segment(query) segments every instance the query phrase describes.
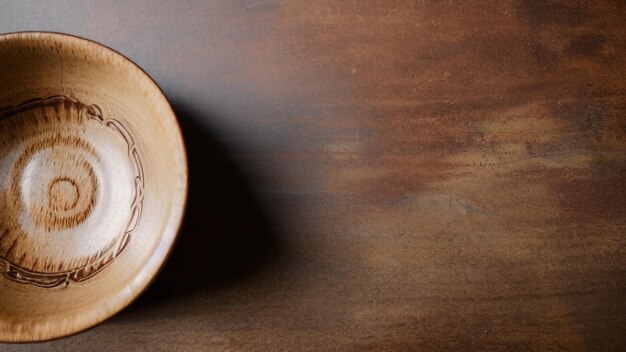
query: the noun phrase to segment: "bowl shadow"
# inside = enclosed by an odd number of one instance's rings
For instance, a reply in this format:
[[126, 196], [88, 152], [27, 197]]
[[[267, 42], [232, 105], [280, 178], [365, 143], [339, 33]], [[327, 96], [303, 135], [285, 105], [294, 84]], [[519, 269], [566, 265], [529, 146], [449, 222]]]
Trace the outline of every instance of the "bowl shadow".
[[150, 287], [130, 306], [128, 310], [142, 309], [175, 301], [205, 290], [216, 289], [237, 282], [245, 281], [268, 269], [277, 263], [281, 256], [278, 227], [271, 222], [267, 212], [255, 194], [252, 179], [254, 175], [246, 174], [223, 142], [201, 122], [211, 120], [210, 114], [199, 113], [175, 100], [172, 105], [181, 126], [186, 143], [189, 169], [189, 189], [186, 212], [182, 228], [169, 259]]

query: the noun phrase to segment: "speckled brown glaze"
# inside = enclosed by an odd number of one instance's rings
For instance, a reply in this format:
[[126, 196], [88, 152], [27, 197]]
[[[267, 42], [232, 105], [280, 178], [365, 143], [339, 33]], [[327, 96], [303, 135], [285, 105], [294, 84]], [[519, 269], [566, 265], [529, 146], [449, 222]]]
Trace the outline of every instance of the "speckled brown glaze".
[[[3, 206], [0, 229], [6, 229], [0, 240], [0, 260], [4, 261], [4, 277], [14, 281], [49, 288], [89, 279], [110, 264], [124, 249], [140, 220], [143, 201], [144, 173], [142, 164], [133, 139], [127, 129], [118, 121], [104, 118], [98, 105], [86, 105], [74, 99], [62, 96], [30, 100], [17, 106], [0, 109], [0, 130], [8, 131], [0, 144], [2, 173], [10, 176], [6, 188], [2, 190]], [[59, 245], [66, 233], [81, 225], [92, 213], [101, 192], [111, 192], [107, 189], [101, 190], [99, 178], [113, 177], [112, 188], [125, 183], [123, 177], [129, 178], [126, 183], [135, 186], [122, 190], [132, 193], [134, 197], [127, 200], [128, 204], [105, 204], [100, 206], [113, 206], [127, 208], [127, 226], [108, 228], [103, 225], [100, 231], [109, 239], [86, 252], [74, 251], [66, 252], [64, 245]], [[126, 163], [127, 174], [108, 175], [99, 153], [86, 139], [88, 128], [101, 138], [122, 139], [126, 144], [126, 149], [118, 150], [127, 155], [126, 160], [116, 157], [116, 163]], [[57, 247], [46, 256], [42, 256], [29, 245], [29, 236], [40, 236], [48, 240], [39, 242], [42, 247]], [[10, 157], [14, 151], [22, 153], [17, 160]], [[107, 218], [103, 215], [99, 222], [108, 222]], [[85, 227], [74, 231], [92, 231]]]

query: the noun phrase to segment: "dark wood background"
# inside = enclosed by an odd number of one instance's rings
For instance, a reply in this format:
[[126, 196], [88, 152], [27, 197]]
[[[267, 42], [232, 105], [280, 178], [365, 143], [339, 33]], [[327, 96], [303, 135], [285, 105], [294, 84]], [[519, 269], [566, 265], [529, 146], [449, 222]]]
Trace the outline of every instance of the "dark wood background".
[[338, 0], [300, 1], [247, 0], [201, 1], [0, 1], [0, 31], [53, 30], [88, 37], [117, 49], [147, 70], [164, 87], [183, 126], [189, 150], [191, 186], [187, 218], [173, 256], [153, 286], [134, 304], [102, 325], [76, 336], [44, 344], [0, 346], [1, 351], [304, 351], [515, 350], [519, 351], [626, 350], [626, 4], [622, 1], [354, 1]]

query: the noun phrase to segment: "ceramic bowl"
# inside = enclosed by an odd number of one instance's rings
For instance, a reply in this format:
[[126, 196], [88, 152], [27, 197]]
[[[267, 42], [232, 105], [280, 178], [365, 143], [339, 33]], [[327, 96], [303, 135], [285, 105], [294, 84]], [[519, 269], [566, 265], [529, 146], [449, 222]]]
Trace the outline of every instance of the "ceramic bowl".
[[0, 274], [0, 340], [7, 342], [47, 340], [75, 333], [95, 325], [119, 311], [140, 294], [156, 275], [171, 249], [180, 225], [187, 193], [187, 168], [184, 144], [176, 118], [165, 96], [152, 79], [136, 65], [115, 51], [94, 42], [72, 36], [54, 33], [28, 32], [0, 35]]

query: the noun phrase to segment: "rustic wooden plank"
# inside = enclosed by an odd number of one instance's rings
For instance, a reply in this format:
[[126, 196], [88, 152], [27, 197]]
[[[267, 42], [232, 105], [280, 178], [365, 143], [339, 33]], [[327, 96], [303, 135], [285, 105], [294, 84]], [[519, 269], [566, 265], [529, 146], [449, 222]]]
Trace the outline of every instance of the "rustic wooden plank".
[[46, 28], [86, 36], [114, 47], [135, 60], [157, 79], [171, 98], [185, 130], [191, 161], [191, 195], [186, 224], [176, 251], [156, 283], [140, 301], [107, 322], [83, 334], [45, 344], [0, 346], [3, 351], [144, 350], [295, 350], [621, 350], [625, 349], [626, 231], [625, 7], [621, 2], [513, 1], [490, 3], [479, 1], [242, 1], [204, 1], [114, 1], [47, 3], [28, 1], [0, 4], [0, 31]]

